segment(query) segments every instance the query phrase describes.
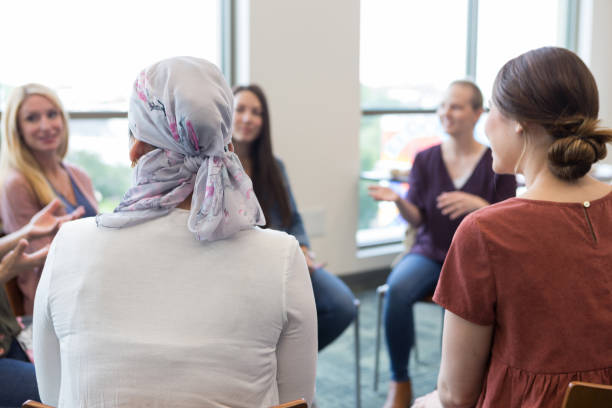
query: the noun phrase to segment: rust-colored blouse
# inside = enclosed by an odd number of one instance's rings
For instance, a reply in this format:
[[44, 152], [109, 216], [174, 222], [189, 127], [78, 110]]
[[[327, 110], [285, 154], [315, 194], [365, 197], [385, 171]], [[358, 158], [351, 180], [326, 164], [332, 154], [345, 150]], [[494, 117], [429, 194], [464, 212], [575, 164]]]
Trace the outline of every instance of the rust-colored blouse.
[[562, 203], [514, 198], [482, 209], [466, 217], [456, 233], [441, 273], [434, 300], [448, 310], [473, 323], [495, 326], [490, 362], [477, 407], [559, 407], [569, 381], [576, 380], [607, 384], [612, 384], [612, 193], [589, 203]]

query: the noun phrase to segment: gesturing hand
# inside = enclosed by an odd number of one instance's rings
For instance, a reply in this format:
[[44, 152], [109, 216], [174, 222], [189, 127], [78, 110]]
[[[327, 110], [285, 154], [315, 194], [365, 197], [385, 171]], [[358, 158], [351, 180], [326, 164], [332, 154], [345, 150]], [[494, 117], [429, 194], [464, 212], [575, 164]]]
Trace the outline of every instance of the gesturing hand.
[[49, 249], [49, 245], [48, 245], [33, 253], [29, 254], [24, 253], [24, 252], [28, 245], [27, 240], [22, 239], [17, 243], [16, 247], [5, 255], [0, 262], [0, 283], [3, 283], [24, 271], [44, 264]]
[[374, 185], [368, 187], [368, 192], [371, 197], [378, 201], [391, 201], [395, 202], [399, 200], [400, 196], [394, 191], [391, 188]]
[[79, 218], [84, 214], [84, 207], [79, 207], [74, 211], [72, 213], [61, 216], [55, 215], [62, 207], [60, 200], [56, 198], [36, 214], [32, 218], [27, 226], [28, 230], [27, 236], [30, 238], [37, 238], [53, 234], [58, 230], [62, 223]]
[[325, 263], [316, 263], [315, 261], [315, 257], [314, 253], [310, 251], [308, 247], [304, 246], [301, 246], [302, 251], [304, 254], [307, 266], [310, 274], [312, 275], [316, 269], [321, 268], [325, 266]]
[[452, 192], [447, 192], [440, 194], [437, 198], [437, 206], [443, 215], [448, 215], [450, 219], [455, 219], [470, 212], [488, 205], [489, 203], [481, 197], [471, 194], [459, 191], [454, 191]]

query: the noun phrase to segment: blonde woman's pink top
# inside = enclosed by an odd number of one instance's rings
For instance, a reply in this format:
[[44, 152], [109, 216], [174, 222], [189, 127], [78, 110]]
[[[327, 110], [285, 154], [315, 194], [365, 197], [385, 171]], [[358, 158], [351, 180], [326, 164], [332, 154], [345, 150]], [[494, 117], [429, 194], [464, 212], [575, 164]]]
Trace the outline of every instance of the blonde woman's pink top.
[[[32, 187], [23, 174], [13, 170], [9, 175], [0, 189], [0, 216], [5, 234], [12, 233], [27, 224], [33, 216], [44, 207], [38, 200]], [[34, 296], [42, 268], [35, 268], [31, 270], [20, 274], [17, 279], [18, 286], [23, 296], [23, 313], [30, 316], [33, 312]], [[64, 167], [69, 173], [74, 182], [96, 211], [98, 208], [94, 193], [93, 185], [90, 178], [82, 169], [64, 162]], [[51, 242], [52, 237], [47, 237], [30, 241], [27, 252], [33, 252], [43, 247]]]

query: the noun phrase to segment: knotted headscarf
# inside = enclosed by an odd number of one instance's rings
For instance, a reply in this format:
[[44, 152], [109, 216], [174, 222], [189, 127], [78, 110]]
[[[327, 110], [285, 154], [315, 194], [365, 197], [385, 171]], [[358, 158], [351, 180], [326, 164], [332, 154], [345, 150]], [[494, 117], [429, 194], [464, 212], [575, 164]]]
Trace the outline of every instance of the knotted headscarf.
[[161, 61], [143, 70], [135, 81], [130, 101], [128, 117], [130, 130], [135, 138], [158, 148], [140, 157], [134, 171], [132, 185], [112, 214], [98, 214], [97, 221], [99, 226], [118, 228], [130, 226], [165, 215], [182, 202], [193, 192], [188, 227], [199, 240], [212, 241], [228, 237], [241, 230], [266, 223], [262, 211], [253, 190], [252, 182], [243, 169], [238, 157], [225, 149], [231, 138], [231, 128], [233, 112], [233, 99], [232, 92], [218, 68], [207, 61], [191, 57], [178, 57]]

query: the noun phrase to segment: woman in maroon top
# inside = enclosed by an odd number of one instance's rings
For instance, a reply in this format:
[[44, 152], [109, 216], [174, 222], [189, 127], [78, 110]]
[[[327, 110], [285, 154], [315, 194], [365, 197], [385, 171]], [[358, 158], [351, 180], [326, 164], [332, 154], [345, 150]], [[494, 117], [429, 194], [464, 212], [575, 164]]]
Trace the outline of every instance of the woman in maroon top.
[[404, 218], [414, 227], [419, 227], [411, 251], [393, 269], [387, 281], [389, 288], [385, 301], [384, 322], [386, 337], [390, 357], [392, 379], [385, 407], [407, 407], [411, 401], [411, 385], [408, 369], [409, 353], [414, 343], [414, 327], [412, 311], [414, 303], [433, 292], [454, 233], [465, 215], [472, 211], [515, 195], [516, 181], [514, 176], [498, 176], [493, 173], [491, 151], [474, 139], [474, 128], [482, 112], [482, 93], [471, 81], [456, 81], [451, 84], [439, 110], [440, 120], [445, 131], [450, 136], [441, 144], [421, 152], [415, 157], [410, 176], [410, 187], [406, 201], [390, 189], [378, 186], [370, 187], [370, 195], [375, 199], [395, 202]]
[[418, 401], [417, 406], [540, 407], [559, 407], [569, 382], [573, 380], [612, 384], [612, 223], [612, 187], [587, 175], [592, 164], [606, 156], [606, 143], [612, 142], [612, 129], [599, 127], [598, 113], [599, 107], [596, 83], [588, 68], [575, 54], [565, 49], [546, 47], [528, 52], [506, 63], [498, 74], [494, 85], [491, 111], [485, 128], [493, 151], [493, 167], [496, 172], [524, 174], [528, 190], [525, 194], [479, 211], [467, 217], [457, 231], [445, 262], [434, 299], [446, 309], [441, 366], [438, 381], [438, 391]]

